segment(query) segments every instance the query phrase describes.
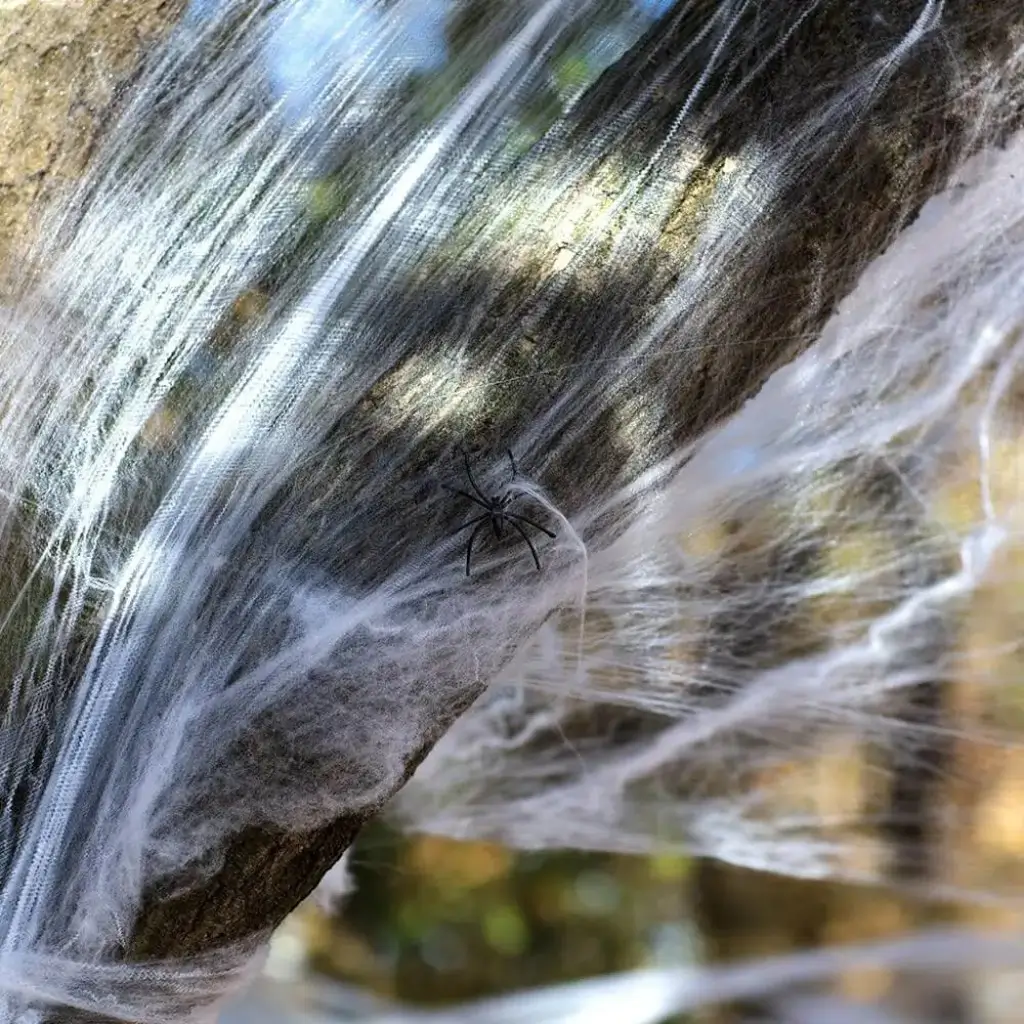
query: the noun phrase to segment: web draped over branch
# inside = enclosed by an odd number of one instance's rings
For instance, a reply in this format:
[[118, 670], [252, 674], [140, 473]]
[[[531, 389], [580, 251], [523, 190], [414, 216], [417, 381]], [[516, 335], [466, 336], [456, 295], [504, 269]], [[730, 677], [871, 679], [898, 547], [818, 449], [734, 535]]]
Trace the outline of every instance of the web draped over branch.
[[622, 536], [587, 562], [578, 601], [547, 622], [477, 705], [451, 730], [398, 800], [399, 812], [415, 823], [461, 836], [487, 836], [527, 847], [564, 846], [631, 851], [693, 849], [749, 866], [816, 877], [905, 878], [963, 894], [988, 892], [998, 862], [997, 889], [1015, 889], [1016, 834], [986, 836], [985, 819], [1016, 794], [1019, 651], [1017, 594], [1022, 530], [1019, 381], [1022, 347], [1018, 208], [1024, 195], [1017, 173], [1024, 145], [1017, 141], [972, 163], [870, 267], [807, 352], [771, 377], [757, 396], [707, 439]]

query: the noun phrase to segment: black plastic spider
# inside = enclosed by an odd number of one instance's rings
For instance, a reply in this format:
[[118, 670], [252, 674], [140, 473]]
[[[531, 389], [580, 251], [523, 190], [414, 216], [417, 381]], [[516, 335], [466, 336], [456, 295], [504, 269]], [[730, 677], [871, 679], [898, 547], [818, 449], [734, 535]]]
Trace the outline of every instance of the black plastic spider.
[[525, 516], [508, 510], [517, 495], [510, 488], [517, 475], [517, 468], [512, 452], [507, 450], [512, 472], [503, 494], [489, 497], [484, 493], [473, 478], [467, 453], [463, 451], [466, 473], [474, 494], [454, 487], [445, 488], [467, 499], [484, 510], [454, 531], [453, 536], [472, 527], [466, 554], [466, 576], [470, 575], [473, 545], [480, 531], [490, 523], [497, 541], [503, 539], [506, 524], [518, 532], [530, 549], [537, 570], [541, 571], [541, 564], [536, 548], [521, 524], [526, 524], [553, 539], [556, 534]]

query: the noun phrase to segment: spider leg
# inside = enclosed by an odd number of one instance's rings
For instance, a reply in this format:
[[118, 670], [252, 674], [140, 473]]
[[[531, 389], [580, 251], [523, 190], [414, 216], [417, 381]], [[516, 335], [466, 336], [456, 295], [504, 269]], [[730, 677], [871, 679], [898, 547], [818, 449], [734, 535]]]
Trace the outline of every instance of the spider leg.
[[461, 489], [451, 487], [445, 484], [441, 484], [444, 489], [463, 497], [473, 502], [486, 510], [490, 513], [494, 511], [492, 503], [488, 503]]
[[509, 481], [509, 485], [517, 478], [517, 469], [515, 460], [511, 449], [507, 449], [507, 453], [509, 458], [512, 472]]
[[467, 548], [466, 563], [466, 577], [470, 576], [471, 557], [474, 542], [479, 532], [486, 524], [482, 516], [480, 521], [479, 521], [470, 536]]
[[475, 481], [472, 475], [469, 460], [468, 453], [463, 449], [462, 451], [464, 459], [465, 467], [468, 479], [473, 489], [482, 501], [486, 503], [488, 498], [486, 496], [481, 490]]
[[537, 571], [541, 572], [541, 565], [538, 554], [534, 545], [526, 533], [518, 523], [514, 519], [510, 521], [513, 528], [517, 530], [527, 544], [534, 560]]
[[483, 514], [476, 516], [464, 523], [450, 534], [450, 536], [454, 536], [466, 529], [480, 522], [488, 517], [489, 513], [483, 513]]
[[530, 519], [517, 513], [504, 512], [503, 515], [513, 520], [518, 520], [532, 527], [545, 534], [550, 538], [554, 539], [558, 535]]

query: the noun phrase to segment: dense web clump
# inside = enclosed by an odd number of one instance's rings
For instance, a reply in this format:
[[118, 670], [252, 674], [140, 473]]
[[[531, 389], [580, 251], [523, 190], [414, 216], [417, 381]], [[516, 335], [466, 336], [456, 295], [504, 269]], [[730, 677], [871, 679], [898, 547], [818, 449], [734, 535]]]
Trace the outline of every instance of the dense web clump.
[[[205, 1014], [246, 976], [266, 935], [387, 802], [408, 826], [540, 846], [646, 851], [677, 847], [788, 874], [868, 880], [1005, 901], [1018, 893], [1016, 832], [999, 824], [1016, 796], [1022, 507], [1018, 466], [1024, 205], [1019, 115], [1024, 17], [1016, 1], [896, 0], [680, 0], [675, 6], [610, 0], [338, 3], [336, 25], [300, 2], [198, 3], [146, 63], [83, 180], [52, 215], [17, 276], [0, 331], [0, 882], [0, 1006], [5, 1019], [41, 1019], [67, 1007], [122, 1020], [175, 1021]], [[540, 526], [531, 558], [515, 530], [494, 531], [466, 563], [465, 449], [480, 489]], [[315, 74], [298, 80], [291, 35], [317, 32]]]

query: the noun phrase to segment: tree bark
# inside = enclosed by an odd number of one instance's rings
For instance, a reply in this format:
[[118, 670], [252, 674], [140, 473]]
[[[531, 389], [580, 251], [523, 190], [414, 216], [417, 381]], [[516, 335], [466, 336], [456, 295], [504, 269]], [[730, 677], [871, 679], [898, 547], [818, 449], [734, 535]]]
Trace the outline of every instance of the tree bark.
[[140, 55], [179, 13], [185, 0], [26, 0], [0, 6], [0, 268], [30, 246], [36, 225], [35, 216], [43, 202], [83, 172], [95, 142], [110, 119], [118, 94], [137, 67]]

